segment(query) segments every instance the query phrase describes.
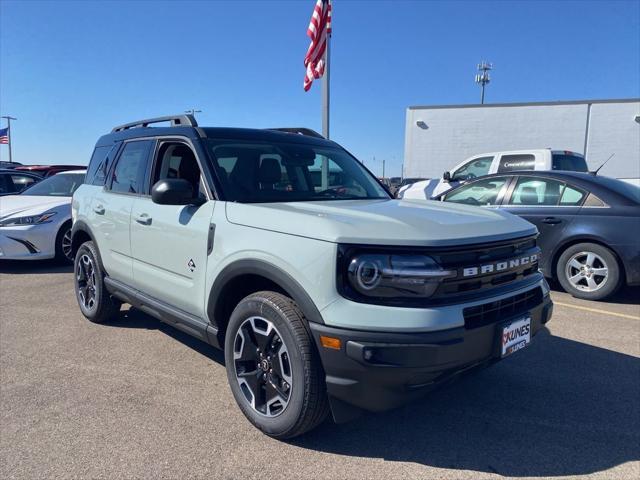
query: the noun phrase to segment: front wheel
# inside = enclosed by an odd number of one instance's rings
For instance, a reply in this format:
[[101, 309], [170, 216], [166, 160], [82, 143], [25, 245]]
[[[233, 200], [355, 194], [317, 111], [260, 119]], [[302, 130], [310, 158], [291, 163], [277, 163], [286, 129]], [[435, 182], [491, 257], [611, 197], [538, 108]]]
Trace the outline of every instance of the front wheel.
[[607, 248], [597, 244], [589, 243], [580, 243], [567, 248], [560, 257], [556, 266], [557, 278], [565, 291], [575, 297], [590, 300], [601, 300], [615, 293], [622, 283], [620, 267], [613, 253]]
[[245, 297], [233, 311], [227, 329], [225, 343], [225, 359], [229, 384], [236, 401], [244, 414], [252, 424], [270, 436], [281, 439], [292, 438], [312, 429], [324, 420], [328, 412], [328, 403], [322, 367], [304, 323], [304, 316], [295, 303], [289, 298], [279, 293], [264, 291]]

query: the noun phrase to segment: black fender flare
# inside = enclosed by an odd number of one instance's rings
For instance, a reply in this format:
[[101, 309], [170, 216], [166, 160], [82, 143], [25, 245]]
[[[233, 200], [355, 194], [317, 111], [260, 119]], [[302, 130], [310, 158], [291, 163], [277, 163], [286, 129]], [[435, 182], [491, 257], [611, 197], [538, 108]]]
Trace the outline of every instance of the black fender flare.
[[98, 256], [98, 260], [100, 267], [103, 272], [107, 273], [104, 267], [101, 257], [101, 252], [100, 252], [96, 241], [95, 236], [87, 223], [81, 220], [76, 220], [73, 224], [71, 232], [72, 246], [74, 257], [77, 249], [80, 245], [77, 244], [77, 237], [81, 232], [87, 235], [95, 245]]
[[[78, 220], [73, 223], [71, 232], [72, 244], [73, 246], [74, 242], [80, 232], [84, 233], [89, 236], [95, 245], [95, 237], [89, 226], [82, 220]], [[74, 244], [74, 249], [76, 247]]]
[[242, 275], [259, 275], [278, 285], [293, 299], [302, 311], [309, 322], [324, 324], [321, 314], [312, 299], [300, 284], [290, 275], [275, 265], [261, 260], [251, 259], [243, 259], [235, 261], [228, 265], [219, 273], [212, 286], [207, 304], [207, 312], [211, 323], [217, 327], [217, 323], [213, 315], [219, 303], [224, 301], [221, 294], [228, 282]]

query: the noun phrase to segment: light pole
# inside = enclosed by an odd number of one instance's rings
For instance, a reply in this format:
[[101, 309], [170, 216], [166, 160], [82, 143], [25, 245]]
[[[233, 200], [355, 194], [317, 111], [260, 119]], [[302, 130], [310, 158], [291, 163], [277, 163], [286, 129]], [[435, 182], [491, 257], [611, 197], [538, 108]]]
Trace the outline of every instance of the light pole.
[[8, 144], [9, 158], [9, 163], [12, 163], [12, 149], [11, 128], [11, 120], [17, 120], [17, 118], [10, 116], [4, 116], [0, 117], [6, 119], [7, 123]]
[[475, 78], [475, 82], [481, 86], [481, 104], [484, 104], [485, 91], [485, 87], [490, 81], [490, 76], [488, 72], [493, 69], [493, 64], [488, 62], [483, 61], [477, 66], [477, 70], [482, 73], [476, 74]]

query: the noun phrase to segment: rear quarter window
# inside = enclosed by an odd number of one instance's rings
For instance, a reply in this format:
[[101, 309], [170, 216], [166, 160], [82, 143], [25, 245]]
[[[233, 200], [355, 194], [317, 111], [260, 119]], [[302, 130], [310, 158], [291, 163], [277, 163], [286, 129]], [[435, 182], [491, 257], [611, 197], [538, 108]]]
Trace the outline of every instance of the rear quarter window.
[[117, 153], [120, 142], [113, 145], [99, 146], [95, 148], [90, 161], [85, 179], [85, 184], [103, 186], [111, 163], [115, 157], [116, 152]]
[[513, 154], [511, 155], [504, 155], [500, 158], [497, 172], [499, 173], [515, 171], [530, 170], [534, 170], [535, 166], [535, 155], [531, 154]]

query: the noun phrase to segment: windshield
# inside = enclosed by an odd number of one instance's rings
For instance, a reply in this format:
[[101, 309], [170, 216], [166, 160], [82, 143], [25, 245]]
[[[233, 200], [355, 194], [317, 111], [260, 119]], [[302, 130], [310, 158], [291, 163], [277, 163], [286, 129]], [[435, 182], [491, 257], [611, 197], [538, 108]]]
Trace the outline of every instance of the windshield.
[[587, 164], [585, 158], [581, 156], [570, 154], [564, 154], [552, 153], [552, 170], [572, 171], [583, 172], [588, 172]]
[[20, 195], [41, 196], [52, 196], [71, 197], [77, 188], [83, 183], [85, 175], [84, 173], [62, 173], [50, 177], [37, 183], [23, 191]]
[[226, 200], [246, 203], [314, 201], [357, 199], [388, 199], [389, 195], [370, 173], [353, 157], [342, 149], [311, 144], [267, 143], [209, 140], [209, 147], [217, 174]]

